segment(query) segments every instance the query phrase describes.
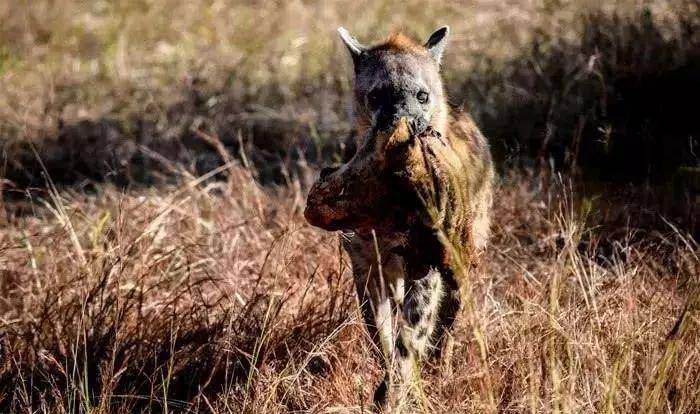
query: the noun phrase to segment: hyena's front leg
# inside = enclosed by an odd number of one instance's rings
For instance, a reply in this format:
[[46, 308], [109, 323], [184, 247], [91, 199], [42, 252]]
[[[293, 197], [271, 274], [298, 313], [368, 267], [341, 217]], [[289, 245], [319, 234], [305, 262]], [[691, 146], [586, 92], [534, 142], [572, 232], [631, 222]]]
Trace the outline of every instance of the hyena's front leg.
[[366, 293], [375, 315], [376, 333], [376, 341], [381, 354], [381, 359], [385, 372], [384, 379], [375, 390], [373, 400], [379, 406], [385, 406], [388, 399], [395, 391], [395, 385], [405, 384], [402, 366], [403, 359], [399, 356], [401, 353], [396, 346], [402, 333], [402, 318], [400, 313], [403, 308], [405, 289], [403, 273], [400, 256], [393, 255], [384, 263], [379, 277], [370, 279], [366, 289]]
[[385, 371], [385, 377], [375, 391], [373, 400], [380, 405], [384, 405], [389, 389], [389, 385], [393, 383], [393, 360], [397, 323], [397, 311], [402, 308], [405, 292], [404, 288], [403, 259], [391, 251], [393, 244], [382, 240], [375, 241], [363, 239], [356, 235], [348, 234], [344, 236], [343, 244], [350, 257], [353, 270], [353, 276], [361, 312], [365, 321], [368, 332], [377, 347], [380, 360]]
[[443, 281], [439, 272], [431, 268], [426, 275], [418, 279], [411, 279], [406, 281], [404, 300], [402, 308], [402, 317], [399, 324], [399, 333], [396, 340], [396, 360], [402, 384], [409, 393], [413, 394], [420, 389], [420, 361], [430, 353], [432, 346], [432, 339], [438, 324], [441, 301], [444, 295]]

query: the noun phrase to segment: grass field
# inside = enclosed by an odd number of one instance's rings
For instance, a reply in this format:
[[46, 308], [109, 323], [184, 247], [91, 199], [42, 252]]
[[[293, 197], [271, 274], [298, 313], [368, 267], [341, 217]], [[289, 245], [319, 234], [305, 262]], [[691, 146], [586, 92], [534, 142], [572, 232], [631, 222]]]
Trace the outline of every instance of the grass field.
[[[700, 38], [700, 7], [695, 1], [535, 1], [403, 2], [252, 2], [144, 0], [136, 1], [23, 0], [0, 3], [0, 342], [0, 412], [81, 413], [179, 412], [240, 413], [370, 413], [371, 393], [382, 375], [359, 315], [348, 266], [336, 235], [310, 227], [302, 217], [305, 193], [320, 163], [336, 158], [340, 138], [349, 132], [350, 63], [334, 31], [341, 23], [368, 41], [398, 27], [423, 37], [440, 24], [451, 24], [453, 35], [443, 68], [453, 103], [467, 105], [490, 137], [499, 162], [500, 176], [495, 200], [492, 244], [469, 282], [474, 307], [463, 309], [454, 334], [457, 343], [450, 361], [428, 361], [423, 368], [427, 405], [432, 412], [699, 413], [700, 409], [700, 248], [698, 244], [698, 194], [695, 185], [697, 125], [681, 94], [696, 85]], [[656, 192], [660, 186], [674, 189], [671, 195]]]

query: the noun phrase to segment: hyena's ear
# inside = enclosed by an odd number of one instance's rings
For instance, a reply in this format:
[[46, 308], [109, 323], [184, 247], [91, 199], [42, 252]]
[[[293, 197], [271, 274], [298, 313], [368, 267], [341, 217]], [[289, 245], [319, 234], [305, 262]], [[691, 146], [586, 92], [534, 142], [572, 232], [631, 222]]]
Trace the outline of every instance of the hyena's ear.
[[443, 26], [435, 31], [428, 39], [424, 46], [438, 63], [440, 63], [443, 53], [447, 43], [449, 31], [449, 26]]
[[353, 62], [357, 62], [360, 56], [368, 49], [363, 45], [354, 37], [343, 27], [339, 27], [337, 30], [342, 40], [346, 46], [350, 53], [353, 59]]

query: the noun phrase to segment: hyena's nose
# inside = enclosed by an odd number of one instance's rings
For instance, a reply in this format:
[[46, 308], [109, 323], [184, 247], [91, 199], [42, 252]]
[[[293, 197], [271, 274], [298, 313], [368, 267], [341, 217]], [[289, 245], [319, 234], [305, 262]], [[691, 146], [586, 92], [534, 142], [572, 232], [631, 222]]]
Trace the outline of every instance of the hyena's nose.
[[409, 124], [412, 134], [417, 135], [423, 133], [428, 127], [428, 122], [425, 118], [421, 117], [415, 117], [417, 118], [413, 118]]

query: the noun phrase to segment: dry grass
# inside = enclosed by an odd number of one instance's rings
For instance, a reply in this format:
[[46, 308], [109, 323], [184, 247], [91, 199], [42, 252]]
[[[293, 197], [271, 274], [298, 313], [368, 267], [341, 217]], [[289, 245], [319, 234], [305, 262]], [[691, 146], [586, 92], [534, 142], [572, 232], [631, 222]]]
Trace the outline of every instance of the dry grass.
[[[434, 1], [382, 2], [250, 2], [150, 0], [107, 1], [21, 0], [0, 3], [0, 412], [88, 413], [173, 412], [252, 413], [313, 412], [368, 412], [371, 393], [382, 374], [359, 316], [348, 269], [336, 236], [309, 227], [300, 216], [312, 162], [333, 157], [338, 137], [349, 130], [346, 102], [351, 68], [333, 29], [342, 23], [367, 40], [400, 26], [422, 37], [439, 24], [450, 24], [454, 33], [445, 63], [445, 76], [455, 103], [467, 102], [489, 134], [505, 166], [545, 165], [556, 160], [573, 167], [607, 145], [629, 158], [626, 145], [614, 146], [640, 132], [656, 134], [651, 141], [674, 141], [659, 133], [670, 120], [638, 104], [643, 116], [629, 116], [628, 104], [645, 101], [624, 93], [671, 79], [672, 91], [687, 91], [694, 78], [675, 72], [689, 67], [700, 42], [697, 1], [620, 1], [602, 5], [597, 1], [472, 1], [446, 4]], [[689, 177], [681, 191], [690, 235], [659, 213], [649, 188], [602, 192], [596, 185], [572, 186], [528, 170], [504, 173], [496, 198], [493, 243], [477, 273], [470, 275], [469, 303], [457, 323], [452, 361], [425, 364], [424, 389], [431, 412], [700, 412], [700, 249], [697, 243], [697, 157], [692, 150], [698, 124], [686, 105], [675, 137]], [[618, 108], [608, 98], [625, 95]]]
[[[36, 200], [35, 214], [12, 218], [0, 234], [2, 357], [0, 388], [3, 410], [53, 412], [195, 411], [200, 412], [363, 412], [380, 373], [359, 318], [345, 261], [341, 256], [336, 236], [307, 227], [301, 216], [302, 194], [294, 186], [262, 191], [243, 167], [228, 165], [226, 182], [191, 178], [182, 186], [125, 194], [106, 186], [97, 194], [53, 193], [50, 200]], [[624, 236], [609, 240], [591, 231], [597, 214], [575, 206], [565, 185], [542, 193], [523, 178], [510, 177], [498, 191], [494, 242], [479, 273], [472, 278], [473, 307], [469, 319], [463, 315], [455, 333], [457, 341], [451, 366], [437, 362], [426, 367], [425, 387], [429, 405], [435, 412], [481, 412], [493, 400], [502, 412], [696, 412], [700, 407], [700, 335], [698, 321], [698, 245], [672, 228], [640, 237], [631, 227]], [[485, 335], [476, 342], [467, 319], [478, 321]], [[486, 345], [484, 367], [477, 342]]]
[[[694, 118], [692, 97], [686, 93], [697, 85], [700, 62], [700, 10], [695, 0], [619, 0], [615, 2], [550, 0], [522, 1], [473, 0], [461, 2], [391, 1], [229, 2], [221, 0], [131, 0], [127, 1], [23, 0], [0, 4], [0, 136], [6, 140], [3, 153], [9, 153], [2, 169], [14, 180], [42, 184], [32, 173], [17, 173], [34, 158], [14, 154], [12, 142], [33, 140], [44, 148], [45, 158], [73, 164], [75, 172], [96, 179], [142, 162], [132, 144], [143, 145], [170, 159], [195, 158], [203, 173], [212, 167], [202, 148], [193, 143], [192, 127], [215, 131], [228, 147], [237, 147], [237, 132], [244, 130], [243, 140], [274, 154], [295, 157], [299, 151], [309, 159], [327, 158], [329, 150], [320, 155], [317, 147], [333, 146], [339, 134], [349, 129], [347, 99], [352, 71], [346, 54], [334, 29], [343, 24], [365, 41], [373, 41], [395, 28], [423, 38], [440, 24], [451, 24], [452, 33], [443, 68], [453, 104], [467, 104], [490, 138], [499, 160], [515, 157], [521, 163], [532, 157], [567, 168], [587, 167], [597, 177], [642, 181], [672, 176], [679, 165], [697, 167], [698, 130]], [[76, 162], [86, 157], [75, 151], [76, 141], [94, 146], [100, 162]], [[120, 163], [104, 156], [98, 148], [115, 147]], [[77, 127], [85, 118], [97, 121], [91, 133]], [[265, 157], [257, 166], [263, 167], [275, 157]]]

